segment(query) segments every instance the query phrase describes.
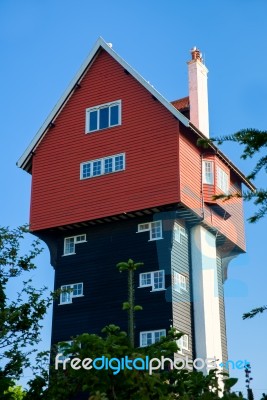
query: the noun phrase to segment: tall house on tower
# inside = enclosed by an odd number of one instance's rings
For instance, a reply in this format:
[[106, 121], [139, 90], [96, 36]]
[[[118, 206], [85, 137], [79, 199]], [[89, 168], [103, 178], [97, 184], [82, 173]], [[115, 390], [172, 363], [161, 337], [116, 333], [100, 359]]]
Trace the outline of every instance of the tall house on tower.
[[191, 51], [192, 59], [188, 62], [189, 76], [189, 97], [169, 102], [117, 54], [110, 45], [99, 38], [87, 59], [18, 162], [18, 166], [32, 175], [30, 231], [46, 243], [50, 251], [51, 263], [55, 270], [55, 289], [73, 288], [70, 293], [63, 293], [53, 307], [52, 345], [84, 332], [99, 333], [106, 324], [114, 323], [127, 330], [127, 319], [121, 305], [127, 298], [126, 275], [117, 273], [116, 263], [130, 259], [144, 262], [144, 267], [135, 275], [136, 303], [143, 306], [143, 311], [136, 314], [136, 345], [145, 346], [158, 340], [173, 326], [185, 334], [180, 341], [181, 353], [190, 357], [213, 358], [226, 361], [227, 355], [223, 284], [227, 274], [227, 265], [232, 258], [245, 251], [242, 199], [234, 198], [226, 202], [213, 199], [216, 194], [241, 193], [241, 184], [254, 188], [236, 166], [212, 143], [205, 149], [197, 145], [198, 139], [209, 136], [207, 77], [207, 69], [202, 61], [200, 51], [195, 48]]

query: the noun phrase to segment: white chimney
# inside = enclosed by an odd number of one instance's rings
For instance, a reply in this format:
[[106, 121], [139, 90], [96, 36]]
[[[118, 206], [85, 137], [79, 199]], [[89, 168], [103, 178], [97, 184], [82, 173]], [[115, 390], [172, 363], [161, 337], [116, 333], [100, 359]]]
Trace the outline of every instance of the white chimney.
[[198, 49], [195, 47], [191, 50], [192, 60], [188, 62], [189, 84], [189, 91], [190, 113], [190, 121], [204, 134], [209, 138], [209, 124], [208, 101], [207, 76], [208, 70], [203, 63], [202, 55]]

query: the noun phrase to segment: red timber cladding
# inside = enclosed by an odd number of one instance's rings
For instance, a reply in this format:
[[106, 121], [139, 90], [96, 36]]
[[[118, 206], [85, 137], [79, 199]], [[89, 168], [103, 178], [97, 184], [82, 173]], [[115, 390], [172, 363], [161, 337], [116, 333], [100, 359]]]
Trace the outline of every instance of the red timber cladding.
[[[81, 87], [75, 91], [55, 121], [55, 126], [49, 130], [37, 148], [33, 159], [30, 227], [34, 231], [114, 215], [125, 212], [179, 202], [178, 137], [179, 123], [164, 106], [154, 99], [148, 91], [130, 75], [105, 51], [101, 51], [81, 82]], [[113, 101], [122, 99], [122, 125], [106, 129], [85, 135], [85, 112], [86, 108]], [[80, 163], [124, 152], [126, 156], [126, 171], [80, 180]]]
[[[202, 173], [201, 164], [201, 151], [205, 152], [196, 145], [196, 140], [190, 132], [183, 127], [180, 127], [179, 146], [180, 170], [180, 182], [181, 202], [191, 209], [200, 216], [202, 216], [201, 173]], [[209, 225], [216, 228], [222, 234], [243, 250], [245, 250], [244, 221], [243, 210], [243, 203], [241, 198], [235, 198], [228, 201], [217, 200], [218, 204], [232, 216], [225, 220], [215, 212], [212, 209], [208, 204], [204, 203], [204, 210], [205, 222]], [[241, 182], [232, 170], [230, 176], [230, 193], [234, 193], [241, 192]], [[214, 159], [216, 164], [229, 173], [229, 168], [216, 156]], [[215, 192], [219, 193], [217, 187]], [[217, 179], [215, 173], [215, 180]]]

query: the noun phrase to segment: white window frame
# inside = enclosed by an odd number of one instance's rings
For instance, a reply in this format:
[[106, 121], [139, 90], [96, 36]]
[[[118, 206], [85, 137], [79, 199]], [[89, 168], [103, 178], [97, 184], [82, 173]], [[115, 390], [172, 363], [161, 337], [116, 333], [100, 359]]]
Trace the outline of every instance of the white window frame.
[[178, 353], [180, 354], [184, 354], [183, 351], [189, 351], [189, 335], [185, 334], [184, 335], [180, 337], [181, 338], [177, 340], [177, 344], [179, 348]]
[[222, 190], [225, 194], [228, 194], [229, 190], [229, 174], [222, 169], [221, 167], [217, 166], [217, 187]]
[[[125, 170], [125, 153], [119, 153], [119, 154], [107, 156], [107, 157], [96, 159], [84, 162], [80, 164], [80, 180], [90, 179], [96, 177], [113, 173], [121, 172], [121, 171]], [[112, 171], [105, 172], [105, 160], [109, 159], [113, 160], [112, 161]], [[95, 162], [100, 162], [100, 173], [95, 175], [93, 175], [93, 167]], [[122, 168], [118, 169], [116, 169], [116, 158], [118, 157], [122, 157]], [[84, 176], [83, 172], [84, 170], [84, 166], [89, 166], [91, 172], [90, 176]]]
[[166, 337], [166, 329], [160, 329], [158, 330], [148, 331], [144, 331], [140, 332], [140, 347], [146, 347], [150, 345], [151, 344], [147, 344], [147, 340], [146, 339], [146, 344], [143, 344], [142, 341], [142, 335], [152, 334], [152, 344], [156, 343], [155, 340], [155, 334], [158, 333], [162, 332], [163, 334], [162, 333], [161, 337]]
[[[78, 244], [82, 243], [87, 242], [86, 238], [86, 234], [79, 234], [81, 235], [77, 235], [69, 237], [64, 238], [64, 251], [63, 256], [67, 256], [71, 255], [76, 254], [75, 252], [75, 248], [76, 244]], [[67, 252], [67, 241], [71, 239], [74, 239], [74, 251], [72, 252]], [[81, 240], [82, 237], [84, 237], [85, 238]]]
[[[151, 292], [158, 291], [166, 290], [165, 287], [165, 270], [159, 270], [157, 271], [152, 271], [141, 273], [139, 275], [139, 286], [138, 288], [150, 287], [152, 288]], [[163, 281], [162, 286], [161, 288], [155, 288], [155, 275], [158, 273], [162, 273], [163, 278], [162, 283]], [[150, 275], [151, 284], [142, 284], [142, 276], [145, 275]]]
[[[117, 100], [112, 102], [106, 103], [88, 108], [86, 110], [86, 128], [85, 133], [88, 134], [99, 131], [100, 130], [106, 129], [121, 125], [121, 100]], [[118, 123], [114, 125], [111, 125], [110, 116], [111, 118], [110, 110], [109, 113], [109, 119], [108, 126], [104, 128], [100, 128], [100, 110], [106, 108], [110, 109], [113, 106], [118, 106]], [[98, 112], [97, 113], [97, 128], [95, 129], [91, 129], [90, 131], [90, 113], [94, 111]]]
[[[69, 292], [60, 293], [60, 305], [71, 304], [73, 298], [83, 297], [83, 284], [82, 282], [78, 282], [80, 283], [62, 285], [61, 288], [61, 290], [72, 290]], [[77, 285], [81, 285], [81, 294], [79, 294], [75, 295], [74, 292], [75, 288], [73, 287]], [[68, 299], [67, 301], [63, 301], [64, 294], [65, 296], [66, 294]]]
[[[147, 231], [149, 231], [150, 235], [149, 241], [151, 241], [163, 239], [162, 232], [162, 220], [156, 220], [156, 221], [141, 223], [142, 224], [138, 224], [138, 229], [137, 233], [141, 233]], [[160, 236], [157, 237], [153, 237], [153, 230], [156, 225], [158, 225], [160, 229]]]
[[187, 280], [186, 276], [176, 271], [174, 271], [173, 274], [173, 286], [174, 290], [180, 293], [181, 293], [181, 290], [188, 291], [187, 286]]
[[180, 225], [176, 222], [175, 221], [174, 228], [174, 240], [179, 243], [181, 243], [181, 236], [187, 237], [187, 234], [185, 228]]
[[[203, 174], [203, 183], [206, 184], [214, 185], [214, 161], [208, 160], [203, 160], [202, 164]], [[208, 165], [210, 170], [208, 171], [207, 169]]]

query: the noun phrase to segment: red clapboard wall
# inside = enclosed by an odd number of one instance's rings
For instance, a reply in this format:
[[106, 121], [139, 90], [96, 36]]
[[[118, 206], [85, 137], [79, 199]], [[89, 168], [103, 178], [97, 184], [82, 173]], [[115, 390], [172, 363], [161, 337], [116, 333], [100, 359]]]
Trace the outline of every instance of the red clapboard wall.
[[[217, 200], [215, 203], [219, 204], [230, 216], [226, 221], [222, 216], [213, 211], [208, 202], [204, 200], [210, 198], [207, 194], [207, 186], [211, 186], [214, 190], [214, 194], [219, 194], [220, 192], [216, 186], [216, 173], [215, 176], [215, 185], [203, 185], [201, 178], [202, 170], [201, 166], [202, 162], [201, 153], [204, 158], [203, 151], [196, 144], [196, 139], [183, 127], [181, 127], [181, 132], [179, 136], [180, 184], [180, 190], [181, 202], [201, 217], [204, 211], [204, 221], [209, 225], [217, 229], [221, 234], [225, 236], [245, 251], [244, 219], [242, 198], [234, 198], [227, 201]], [[217, 156], [208, 156], [207, 159], [213, 159], [215, 163], [221, 167], [225, 172], [230, 173], [230, 186], [229, 190], [231, 194], [241, 193], [241, 186], [240, 179]], [[202, 191], [204, 201], [202, 203]], [[204, 209], [201, 209], [204, 202]]]
[[[55, 121], [55, 126], [49, 130], [37, 148], [33, 158], [30, 227], [32, 231], [55, 227], [140, 209], [172, 203], [179, 202], [178, 122], [165, 107], [152, 97], [150, 93], [118, 64], [109, 54], [102, 50], [93, 63], [81, 83], [81, 87], [74, 92]], [[122, 126], [113, 127], [89, 134], [85, 134], [85, 110], [89, 107], [113, 101], [122, 100]], [[80, 180], [80, 163], [122, 152], [126, 152], [126, 170], [120, 172], [88, 179]]]

